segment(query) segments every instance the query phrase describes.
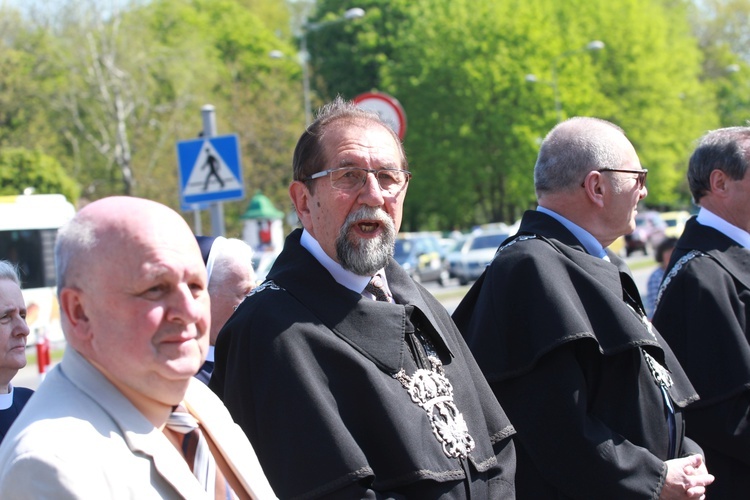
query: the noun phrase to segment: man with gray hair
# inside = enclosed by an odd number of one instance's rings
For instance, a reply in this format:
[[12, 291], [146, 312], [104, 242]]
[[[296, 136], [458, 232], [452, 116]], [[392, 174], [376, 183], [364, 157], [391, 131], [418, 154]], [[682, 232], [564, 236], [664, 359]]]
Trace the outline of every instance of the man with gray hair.
[[210, 384], [248, 435], [275, 491], [283, 498], [514, 498], [513, 479], [515, 467], [512, 428], [445, 309], [422, 287], [415, 283], [392, 257], [410, 175], [400, 140], [378, 116], [339, 99], [324, 107], [313, 124], [302, 134], [294, 154], [294, 179], [288, 191], [304, 228], [291, 232], [265, 281], [246, 298], [219, 334], [216, 347], [216, 365]]
[[701, 207], [697, 216], [690, 219], [676, 245], [663, 280], [653, 321], [670, 344], [702, 399], [688, 406], [685, 412], [689, 422], [686, 434], [702, 445], [716, 482], [711, 488], [711, 499], [731, 499], [743, 496], [750, 490], [750, 176], [750, 127], [730, 127], [709, 132], [700, 141], [689, 162], [687, 177], [694, 202]]
[[556, 126], [543, 140], [534, 171], [538, 209], [524, 213], [518, 233], [501, 245], [494, 259], [455, 311], [454, 318], [496, 395], [517, 429], [517, 493], [523, 498], [596, 498], [619, 499], [646, 498], [700, 498], [712, 480], [704, 465], [699, 446], [683, 436], [682, 408], [698, 397], [666, 343], [649, 324], [637, 288], [625, 263], [606, 248], [618, 237], [634, 230], [637, 203], [646, 196], [646, 174], [632, 145], [618, 126], [596, 118], [573, 118]]

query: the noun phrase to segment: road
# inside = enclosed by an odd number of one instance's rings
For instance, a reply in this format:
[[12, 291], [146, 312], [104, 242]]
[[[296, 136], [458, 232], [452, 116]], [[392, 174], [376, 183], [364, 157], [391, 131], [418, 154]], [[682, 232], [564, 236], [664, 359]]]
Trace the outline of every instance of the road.
[[[447, 287], [442, 287], [436, 282], [425, 283], [424, 286], [445, 306], [448, 311], [452, 313], [458, 305], [460, 301], [468, 291], [471, 285], [464, 286], [460, 286], [456, 280], [451, 280]], [[656, 266], [652, 259], [639, 254], [628, 258], [626, 262], [635, 269], [632, 272], [634, 280], [642, 297], [646, 296], [648, 278]]]
[[[452, 280], [448, 286], [442, 287], [436, 282], [424, 283], [425, 287], [443, 304], [451, 314], [458, 305], [463, 297], [468, 291], [471, 285], [459, 286], [457, 280]], [[655, 267], [655, 263], [645, 267], [640, 267], [645, 261], [651, 260], [644, 257], [634, 256], [627, 259], [628, 264], [636, 268], [632, 273], [637, 286], [642, 296], [645, 296], [648, 277]], [[13, 380], [14, 385], [36, 389], [41, 381], [37, 366], [29, 364], [26, 368], [22, 369]], [[30, 354], [34, 351], [27, 351]]]

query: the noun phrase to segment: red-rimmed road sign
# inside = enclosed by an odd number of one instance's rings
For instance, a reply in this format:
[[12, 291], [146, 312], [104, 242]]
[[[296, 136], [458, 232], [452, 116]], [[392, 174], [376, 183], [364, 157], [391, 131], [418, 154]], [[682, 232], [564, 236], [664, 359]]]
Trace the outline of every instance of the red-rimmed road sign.
[[381, 119], [391, 127], [401, 140], [404, 138], [406, 130], [406, 116], [403, 108], [397, 99], [387, 94], [378, 92], [368, 92], [359, 95], [352, 100], [359, 107], [378, 113]]

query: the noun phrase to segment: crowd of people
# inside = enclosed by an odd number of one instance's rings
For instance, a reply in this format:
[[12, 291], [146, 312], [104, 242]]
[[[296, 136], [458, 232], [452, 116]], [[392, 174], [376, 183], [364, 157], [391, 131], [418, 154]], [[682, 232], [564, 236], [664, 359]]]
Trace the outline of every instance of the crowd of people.
[[688, 222], [683, 236], [660, 252], [664, 265], [653, 294], [654, 306], [645, 307], [626, 263], [606, 247], [634, 229], [638, 203], [647, 196], [647, 172], [623, 129], [597, 118], [575, 117], [556, 125], [543, 140], [533, 172], [538, 208], [524, 213], [518, 232], [507, 239], [452, 316], [393, 260], [393, 249], [411, 176], [401, 140], [377, 115], [340, 98], [323, 107], [296, 144], [289, 194], [302, 227], [293, 231], [264, 282], [255, 287], [250, 248], [240, 240], [195, 237], [179, 214], [156, 202], [130, 197], [103, 198], [84, 207], [58, 234], [55, 253], [66, 353], [35, 393], [13, 387], [10, 380], [25, 363], [25, 307], [16, 270], [0, 261], [0, 488], [3, 498], [487, 498], [496, 499], [595, 498], [742, 498], [750, 485], [750, 178], [750, 127], [711, 131], [702, 138], [688, 165], [688, 183], [700, 213]]

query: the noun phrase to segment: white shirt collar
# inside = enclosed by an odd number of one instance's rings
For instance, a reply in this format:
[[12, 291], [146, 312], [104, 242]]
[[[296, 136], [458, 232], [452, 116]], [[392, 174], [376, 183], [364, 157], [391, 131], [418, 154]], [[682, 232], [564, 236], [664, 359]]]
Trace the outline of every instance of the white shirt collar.
[[215, 362], [214, 356], [214, 354], [215, 346], [209, 345], [205, 361]]
[[13, 402], [13, 397], [14, 391], [13, 386], [9, 384], [9, 393], [5, 394], [0, 394], [0, 410], [7, 410], [12, 406]]
[[590, 255], [609, 261], [609, 257], [603, 247], [594, 236], [584, 229], [557, 213], [549, 209], [538, 205], [537, 210], [554, 218], [570, 231], [579, 241]]
[[705, 226], [712, 227], [726, 236], [735, 241], [745, 248], [750, 248], [750, 233], [735, 226], [703, 207], [701, 207], [697, 217], [697, 222]]
[[[326, 268], [337, 283], [359, 294], [362, 293], [372, 277], [365, 277], [357, 275], [347, 270], [328, 256], [314, 237], [304, 229], [300, 241], [301, 246], [308, 250], [318, 262]], [[380, 274], [384, 277], [385, 273]]]

